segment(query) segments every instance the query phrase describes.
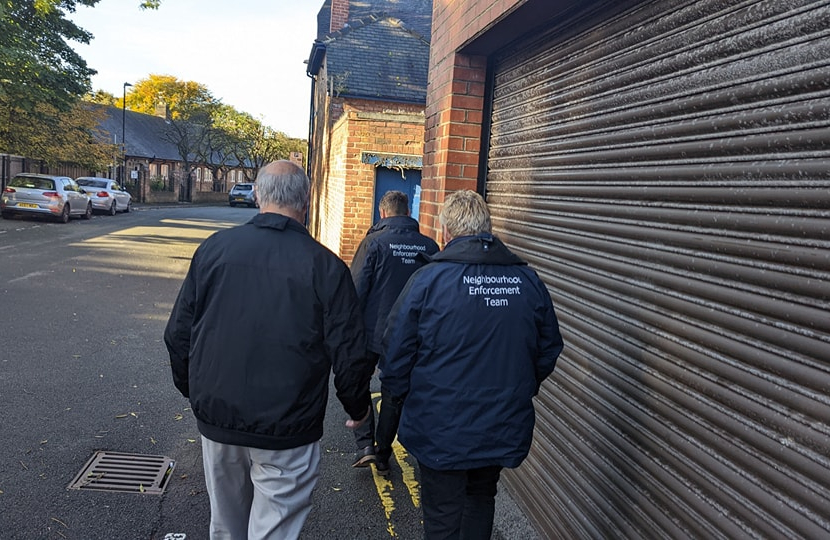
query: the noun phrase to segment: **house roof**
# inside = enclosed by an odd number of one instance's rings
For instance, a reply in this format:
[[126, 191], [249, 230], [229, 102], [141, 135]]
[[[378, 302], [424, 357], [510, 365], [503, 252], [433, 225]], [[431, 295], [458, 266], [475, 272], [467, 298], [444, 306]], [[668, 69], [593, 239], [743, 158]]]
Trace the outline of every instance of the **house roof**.
[[[404, 21], [415, 31], [421, 35], [429, 38], [431, 31], [433, 0], [349, 0], [349, 22], [364, 19], [373, 15], [377, 16], [382, 15], [394, 17]], [[329, 34], [331, 22], [331, 0], [324, 0], [317, 16], [317, 40], [323, 40]]]
[[390, 16], [404, 21], [412, 30], [425, 37], [428, 43], [431, 35], [433, 0], [350, 0], [349, 20], [360, 20], [372, 15], [381, 15]]
[[329, 32], [331, 24], [331, 0], [325, 0], [317, 16], [317, 39], [319, 40], [324, 39]]
[[[131, 157], [175, 161], [181, 161], [181, 157], [175, 144], [165, 138], [165, 133], [168, 128], [168, 121], [160, 117], [126, 110], [123, 117], [124, 138], [126, 142], [126, 154]], [[120, 144], [122, 140], [122, 108], [107, 106], [101, 106], [106, 114], [100, 126], [102, 142]]]
[[[425, 102], [429, 59], [429, 42], [431, 23], [432, 0], [351, 0], [349, 21], [343, 29], [322, 35], [315, 41], [308, 63], [308, 72], [317, 75], [325, 54], [329, 91], [336, 96], [421, 103]], [[330, 20], [331, 2], [326, 0], [318, 16], [318, 30], [322, 30], [322, 24]]]

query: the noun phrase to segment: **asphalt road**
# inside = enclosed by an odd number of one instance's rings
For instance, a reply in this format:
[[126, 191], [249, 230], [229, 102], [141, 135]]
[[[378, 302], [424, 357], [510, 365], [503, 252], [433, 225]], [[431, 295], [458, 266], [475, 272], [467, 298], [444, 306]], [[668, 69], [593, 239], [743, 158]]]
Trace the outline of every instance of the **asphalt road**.
[[[248, 221], [257, 210], [214, 206], [138, 207], [132, 213], [59, 223], [28, 219], [0, 220], [0, 504], [0, 539], [159, 540], [195, 540], [208, 538], [209, 504], [202, 471], [199, 435], [187, 402], [173, 387], [161, 334], [194, 250], [212, 232]], [[314, 505], [303, 532], [303, 539], [415, 539], [423, 537], [416, 462], [398, 445], [389, 480], [376, 475], [373, 469], [352, 469], [354, 437], [343, 425], [347, 417], [334, 398], [330, 398], [322, 447], [321, 475], [314, 495]], [[68, 489], [90, 458], [98, 451], [169, 457], [176, 463], [162, 494]], [[499, 494], [494, 538], [537, 538], [509, 496]]]

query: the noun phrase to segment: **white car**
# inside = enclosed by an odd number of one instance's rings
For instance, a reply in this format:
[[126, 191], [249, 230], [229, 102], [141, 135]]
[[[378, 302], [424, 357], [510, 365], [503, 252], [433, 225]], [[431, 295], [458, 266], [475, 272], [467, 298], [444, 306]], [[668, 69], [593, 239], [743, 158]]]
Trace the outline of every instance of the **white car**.
[[118, 212], [130, 212], [131, 208], [131, 194], [125, 190], [114, 180], [105, 178], [93, 177], [80, 177], [75, 180], [87, 194], [92, 202], [93, 210], [114, 215]]
[[11, 179], [0, 197], [0, 213], [4, 219], [11, 219], [14, 215], [21, 214], [38, 215], [56, 218], [63, 223], [67, 223], [72, 215], [90, 219], [92, 212], [92, 205], [89, 197], [78, 185], [74, 180], [68, 177], [28, 173], [21, 173]]
[[238, 204], [245, 205], [251, 207], [258, 207], [254, 185], [253, 183], [239, 183], [232, 187], [229, 193], [229, 204], [232, 208]]

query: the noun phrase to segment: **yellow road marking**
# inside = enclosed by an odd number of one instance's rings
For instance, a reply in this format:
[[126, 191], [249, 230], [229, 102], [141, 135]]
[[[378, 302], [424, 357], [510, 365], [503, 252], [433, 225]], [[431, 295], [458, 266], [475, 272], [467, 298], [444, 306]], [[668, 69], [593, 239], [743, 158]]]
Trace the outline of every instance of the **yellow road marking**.
[[405, 448], [398, 442], [396, 438], [393, 444], [393, 451], [402, 472], [402, 479], [408, 491], [414, 507], [419, 509], [420, 505], [420, 488], [419, 484], [415, 478], [415, 469], [407, 460], [409, 455]]
[[395, 505], [392, 496], [392, 491], [394, 491], [394, 486], [390, 480], [378, 474], [376, 468], [372, 466], [373, 475], [377, 491], [384, 510], [387, 522], [387, 530], [392, 538], [398, 538], [392, 518], [395, 509]]
[[[416, 509], [420, 507], [420, 487], [415, 477], [415, 467], [408, 462], [409, 455], [406, 449], [395, 439], [392, 446], [395, 458], [402, 472], [402, 479], [406, 487], [413, 505]], [[392, 538], [398, 538], [393, 521], [395, 506], [392, 494], [394, 486], [389, 477], [385, 477], [378, 474], [375, 466], [372, 467], [375, 485], [387, 519], [387, 530]], [[380, 412], [380, 393], [376, 392], [371, 394], [373, 401], [377, 398], [376, 411]]]

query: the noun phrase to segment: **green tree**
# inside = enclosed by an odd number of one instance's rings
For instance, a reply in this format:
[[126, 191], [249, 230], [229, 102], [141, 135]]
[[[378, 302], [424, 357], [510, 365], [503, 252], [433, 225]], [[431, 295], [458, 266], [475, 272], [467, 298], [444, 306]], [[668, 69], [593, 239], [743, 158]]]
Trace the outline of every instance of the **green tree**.
[[32, 113], [38, 104], [49, 103], [60, 110], [68, 110], [78, 97], [90, 90], [90, 76], [95, 73], [67, 42], [89, 43], [92, 35], [66, 18], [66, 13], [74, 12], [77, 5], [94, 6], [99, 0], [64, 0], [48, 2], [41, 0], [0, 0], [0, 59], [0, 99], [14, 102], [15, 106]]
[[16, 123], [31, 125], [39, 121], [54, 123], [58, 114], [70, 111], [79, 97], [90, 89], [90, 76], [95, 73], [67, 42], [89, 43], [91, 35], [67, 19], [66, 13], [73, 12], [78, 5], [94, 6], [99, 0], [0, 0], [0, 111], [0, 147], [9, 150], [13, 147], [28, 155], [27, 143]]
[[235, 124], [240, 115], [244, 115], [231, 106], [222, 104], [212, 110], [210, 125], [206, 127], [202, 143], [197, 152], [199, 158], [211, 171], [213, 175], [213, 191], [224, 191], [226, 187], [225, 179], [228, 171], [240, 163], [234, 151], [238, 143], [233, 131], [228, 127]]
[[218, 124], [220, 128], [227, 132], [232, 142], [231, 151], [237, 162], [246, 165], [245, 174], [247, 180], [253, 181], [257, 170], [269, 162], [280, 159], [288, 159], [292, 151], [306, 152], [306, 144], [304, 140], [290, 138], [284, 133], [268, 127], [248, 113], [238, 112], [232, 115], [225, 115]]
[[[92, 35], [69, 20], [67, 15], [76, 11], [78, 6], [94, 7], [100, 0], [0, 0], [0, 150], [53, 162], [66, 161], [98, 169], [111, 159], [112, 147], [93, 144], [93, 133], [102, 121], [91, 108], [79, 99], [90, 91], [90, 79], [95, 73], [73, 49], [68, 42], [89, 43]], [[112, 104], [106, 95], [100, 92], [90, 96], [90, 101]], [[160, 2], [141, 2], [141, 7], [155, 9]]]
[[93, 170], [103, 170], [111, 160], [115, 149], [114, 145], [100, 144], [95, 140], [95, 135], [103, 119], [103, 109], [91, 107], [88, 103], [79, 101], [68, 110], [62, 111], [47, 103], [37, 104], [32, 112], [13, 109], [11, 119], [5, 118], [0, 112], [0, 122], [9, 121], [13, 123], [14, 127], [4, 149], [10, 153], [33, 157], [43, 160], [52, 165], [62, 162], [74, 163]]
[[120, 101], [116, 96], [103, 90], [96, 90], [85, 95], [83, 99], [88, 102], [102, 105], [115, 106], [119, 105]]

